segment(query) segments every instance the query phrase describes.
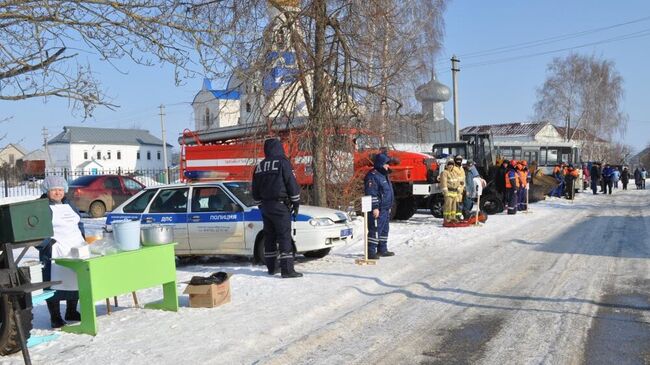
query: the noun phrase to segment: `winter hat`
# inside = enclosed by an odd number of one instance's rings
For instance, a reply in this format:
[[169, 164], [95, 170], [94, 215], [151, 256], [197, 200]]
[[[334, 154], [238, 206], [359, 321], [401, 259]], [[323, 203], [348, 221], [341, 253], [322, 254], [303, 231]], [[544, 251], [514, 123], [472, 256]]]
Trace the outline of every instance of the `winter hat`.
[[41, 185], [41, 190], [45, 193], [52, 189], [59, 188], [63, 189], [66, 194], [68, 191], [68, 184], [66, 180], [62, 177], [58, 176], [47, 176], [43, 181]]
[[377, 168], [383, 168], [384, 165], [389, 163], [390, 159], [387, 154], [382, 153], [375, 155], [374, 163], [374, 167]]

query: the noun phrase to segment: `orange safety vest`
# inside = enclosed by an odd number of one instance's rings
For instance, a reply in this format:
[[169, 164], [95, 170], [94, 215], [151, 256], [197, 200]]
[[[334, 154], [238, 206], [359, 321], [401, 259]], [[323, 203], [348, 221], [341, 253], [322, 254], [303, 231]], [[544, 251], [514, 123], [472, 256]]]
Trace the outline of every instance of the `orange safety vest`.
[[527, 183], [527, 172], [523, 170], [519, 170], [518, 172], [519, 182], [519, 186], [525, 187]]
[[[505, 174], [505, 187], [509, 189], [510, 188], [512, 188], [509, 177], [509, 172], [511, 171], [507, 171]], [[515, 179], [516, 188], [519, 188], [520, 184], [519, 182], [518, 175], [517, 171], [513, 171], [515, 172]]]

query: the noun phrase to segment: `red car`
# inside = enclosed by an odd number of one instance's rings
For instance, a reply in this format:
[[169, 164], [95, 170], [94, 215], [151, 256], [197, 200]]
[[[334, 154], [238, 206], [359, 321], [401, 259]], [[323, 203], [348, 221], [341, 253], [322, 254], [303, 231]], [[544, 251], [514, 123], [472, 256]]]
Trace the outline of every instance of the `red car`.
[[81, 212], [87, 212], [91, 217], [96, 218], [103, 217], [107, 211], [111, 211], [132, 196], [142, 190], [145, 186], [132, 178], [118, 175], [90, 175], [80, 177], [72, 181], [69, 185], [68, 196]]

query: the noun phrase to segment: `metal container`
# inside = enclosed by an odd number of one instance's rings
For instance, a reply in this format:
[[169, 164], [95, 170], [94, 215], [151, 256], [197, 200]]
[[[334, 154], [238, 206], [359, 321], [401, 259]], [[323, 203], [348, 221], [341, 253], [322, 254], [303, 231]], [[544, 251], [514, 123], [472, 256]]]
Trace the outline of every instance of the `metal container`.
[[53, 236], [52, 219], [52, 213], [49, 206], [48, 199], [38, 199], [27, 201], [14, 203], [0, 206], [0, 243], [21, 242], [42, 239]]
[[141, 227], [141, 243], [144, 245], [155, 245], [166, 244], [174, 242], [173, 227], [168, 225], [149, 225]]

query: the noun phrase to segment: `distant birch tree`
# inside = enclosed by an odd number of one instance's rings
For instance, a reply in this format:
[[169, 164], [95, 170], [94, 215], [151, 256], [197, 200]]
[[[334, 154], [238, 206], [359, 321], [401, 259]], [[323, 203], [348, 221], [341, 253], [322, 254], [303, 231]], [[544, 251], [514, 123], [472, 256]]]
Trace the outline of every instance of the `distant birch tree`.
[[587, 56], [572, 54], [564, 58], [555, 58], [547, 67], [547, 78], [543, 85], [537, 91], [537, 101], [534, 107], [538, 118], [551, 120], [565, 127], [564, 137], [568, 141], [574, 140], [581, 129], [588, 133], [584, 136], [580, 136], [587, 156], [592, 156], [596, 151], [590, 152], [590, 148], [595, 147], [598, 139], [611, 141], [613, 136], [617, 134], [621, 135], [625, 132], [627, 124], [627, 116], [621, 109], [621, 104], [623, 97], [623, 79], [616, 70], [613, 62], [599, 59], [593, 56]]

